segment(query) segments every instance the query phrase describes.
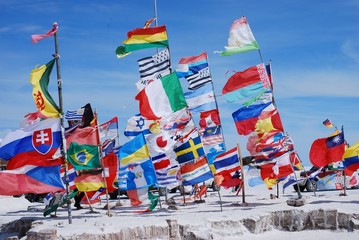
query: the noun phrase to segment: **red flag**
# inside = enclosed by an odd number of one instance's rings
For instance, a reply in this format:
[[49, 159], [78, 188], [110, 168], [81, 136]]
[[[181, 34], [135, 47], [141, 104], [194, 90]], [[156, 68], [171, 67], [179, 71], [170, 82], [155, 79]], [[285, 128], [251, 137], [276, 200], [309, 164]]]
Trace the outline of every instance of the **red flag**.
[[310, 160], [313, 165], [319, 167], [323, 167], [333, 162], [336, 162], [342, 160], [345, 150], [345, 143], [343, 130], [341, 133], [331, 136], [327, 138], [322, 138], [315, 140], [312, 144], [309, 155]]
[[41, 40], [48, 37], [52, 36], [57, 32], [58, 28], [58, 24], [56, 22], [53, 24], [53, 28], [46, 33], [44, 34], [37, 34], [31, 35], [32, 41], [33, 43], [37, 43]]
[[199, 123], [200, 127], [205, 129], [206, 128], [216, 126], [220, 124], [219, 114], [217, 109], [216, 109], [200, 113], [200, 119]]

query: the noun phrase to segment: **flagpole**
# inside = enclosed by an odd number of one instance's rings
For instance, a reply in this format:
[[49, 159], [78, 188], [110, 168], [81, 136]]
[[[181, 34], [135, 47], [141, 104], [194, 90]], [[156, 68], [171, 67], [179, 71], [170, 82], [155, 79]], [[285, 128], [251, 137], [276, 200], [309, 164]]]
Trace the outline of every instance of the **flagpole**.
[[95, 119], [95, 123], [97, 130], [97, 138], [99, 145], [98, 145], [100, 161], [100, 164], [102, 168], [102, 177], [104, 182], [105, 188], [106, 197], [107, 205], [107, 213], [110, 218], [111, 216], [110, 211], [109, 200], [107, 184], [106, 180], [104, 164], [102, 152], [102, 149], [100, 139], [99, 126], [98, 122], [98, 118], [97, 113], [95, 108], [94, 115]]
[[[68, 197], [69, 193], [69, 187], [68, 168], [68, 164], [66, 156], [67, 155], [66, 142], [65, 134], [64, 119], [63, 109], [62, 88], [62, 82], [60, 70], [60, 59], [58, 43], [58, 39], [57, 30], [54, 35], [55, 47], [55, 54], [53, 55], [56, 61], [57, 77], [58, 92], [59, 100], [60, 122], [61, 126], [62, 146], [61, 152], [64, 160], [65, 171], [64, 173], [66, 188], [66, 194]], [[72, 224], [71, 206], [71, 202], [69, 198], [67, 201], [68, 217], [69, 224]], [[57, 25], [57, 22], [54, 22], [53, 25]]]
[[242, 186], [242, 203], [243, 205], [247, 205], [246, 201], [245, 200], [245, 179], [244, 174], [243, 163], [240, 147], [240, 146], [237, 142], [237, 150], [240, 163], [241, 170]]

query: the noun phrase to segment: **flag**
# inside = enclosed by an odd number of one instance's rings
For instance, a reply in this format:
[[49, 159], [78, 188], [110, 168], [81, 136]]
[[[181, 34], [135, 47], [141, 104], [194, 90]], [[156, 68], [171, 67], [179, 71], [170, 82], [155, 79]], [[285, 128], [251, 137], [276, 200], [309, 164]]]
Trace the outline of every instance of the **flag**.
[[328, 119], [327, 119], [323, 121], [323, 125], [329, 128], [333, 128], [334, 126], [330, 120]]
[[212, 86], [211, 84], [206, 84], [200, 88], [187, 92], [184, 95], [190, 111], [193, 113], [198, 113], [207, 111], [215, 109], [217, 109], [216, 102]]
[[181, 85], [175, 72], [163, 77], [159, 81], [155, 81], [149, 84], [143, 89], [138, 93], [135, 99], [139, 101], [139, 106], [141, 115], [149, 119], [153, 120], [157, 120], [166, 115], [184, 108], [187, 104], [183, 94], [183, 91]]
[[67, 158], [76, 170], [90, 170], [96, 168], [101, 168], [99, 152], [99, 147], [95, 145], [91, 145], [81, 144], [81, 145], [75, 142], [72, 142], [69, 147], [69, 148], [67, 152]]
[[112, 152], [104, 157], [103, 160], [103, 166], [106, 183], [108, 191], [109, 192], [111, 192], [117, 189], [118, 189], [118, 178], [119, 160], [116, 154]]
[[152, 18], [146, 21], [143, 27], [144, 28], [149, 28], [152, 23], [156, 20], [155, 16], [154, 18]]
[[66, 146], [67, 150], [69, 148], [71, 143], [75, 142], [80, 145], [82, 144], [93, 145], [98, 145], [99, 143], [98, 129], [96, 127], [92, 127], [88, 126], [83, 128], [78, 127], [71, 131], [66, 133]]
[[29, 165], [46, 166], [46, 160], [51, 160], [58, 157], [54, 156], [57, 151], [60, 147], [62, 143], [60, 119], [56, 118], [50, 118], [42, 121], [11, 132], [4, 137], [0, 143], [0, 158], [6, 161], [10, 160], [14, 160], [8, 163], [7, 168], [8, 169], [18, 168], [25, 165]]
[[253, 35], [246, 18], [244, 16], [234, 21], [230, 29], [228, 41], [228, 46], [225, 46], [225, 51], [221, 51], [219, 52], [221, 56], [229, 56], [235, 54], [247, 52], [253, 50], [259, 49], [258, 43], [257, 42]]
[[225, 85], [222, 90], [222, 93], [228, 102], [234, 102], [239, 100], [246, 101], [250, 102], [258, 98], [262, 95], [270, 88], [270, 84], [268, 76], [266, 70], [265, 65], [262, 63], [255, 66], [253, 66], [241, 72], [239, 71], [232, 75], [227, 81]]
[[25, 165], [15, 169], [9, 170], [0, 171], [0, 177], [1, 181], [0, 188], [0, 195], [5, 195], [9, 196], [18, 195], [29, 193], [40, 194], [44, 193], [62, 191], [65, 189], [60, 177], [60, 166], [59, 162], [56, 162], [56, 165], [41, 166], [29, 165]]
[[148, 187], [152, 185], [157, 184], [157, 180], [155, 171], [154, 166], [151, 160], [149, 159], [146, 160], [139, 163], [133, 163], [128, 166], [128, 170], [126, 178], [126, 190], [130, 190], [137, 189], [145, 187]]
[[257, 123], [259, 117], [263, 110], [271, 104], [273, 104], [270, 102], [268, 103], [252, 105], [245, 107], [243, 107], [232, 113], [233, 118], [239, 135], [247, 135], [252, 132], [254, 131], [256, 123]]
[[224, 171], [229, 172], [234, 172], [238, 170], [240, 170], [240, 166], [238, 154], [237, 147], [235, 147], [215, 157], [213, 164], [215, 169], [215, 173], [218, 174]]
[[218, 126], [220, 123], [219, 113], [217, 109], [213, 109], [205, 112], [201, 112], [200, 114], [200, 118], [199, 125], [201, 129], [204, 129], [210, 127]]
[[[67, 164], [68, 169], [67, 170], [67, 174], [69, 189], [72, 190], [76, 189], [76, 184], [75, 186], [74, 180], [77, 176], [76, 170], [75, 170], [71, 164]], [[65, 171], [65, 165], [62, 164], [60, 168], [60, 176], [62, 181], [65, 187], [66, 184]]]
[[207, 54], [208, 53], [204, 52], [196, 56], [192, 56], [181, 58], [178, 65], [176, 69], [177, 74], [179, 78], [184, 77], [186, 77], [194, 74], [207, 67], [208, 67]]
[[264, 184], [264, 182], [261, 177], [260, 173], [260, 169], [256, 167], [250, 166], [249, 165], [245, 175], [249, 186], [252, 187], [253, 187]]
[[156, 175], [158, 183], [159, 186], [166, 187], [169, 189], [179, 186], [179, 176], [178, 178], [179, 170], [179, 165], [176, 165], [172, 166], [168, 166], [168, 167], [156, 170]]
[[29, 125], [42, 121], [42, 120], [47, 118], [46, 116], [42, 114], [38, 111], [30, 113], [29, 113], [25, 115], [23, 119], [21, 121], [19, 125], [19, 128], [22, 128]]
[[214, 177], [211, 171], [207, 162], [206, 157], [203, 156], [197, 160], [196, 160], [192, 163], [188, 163], [181, 166], [181, 171], [182, 185], [185, 186], [197, 184], [205, 181], [210, 179]]
[[73, 110], [68, 110], [66, 113], [65, 117], [68, 121], [69, 126], [71, 127], [77, 125], [84, 127], [90, 126], [94, 118], [94, 116], [91, 105], [92, 104], [88, 103], [87, 104], [79, 109]]
[[150, 159], [150, 156], [146, 141], [143, 134], [140, 134], [136, 136], [136, 137], [122, 145], [119, 150], [119, 159], [120, 163], [119, 172], [119, 176], [118, 180], [119, 184], [119, 189], [124, 190], [127, 188], [127, 184], [126, 179], [127, 179], [127, 175], [129, 171], [128, 167], [132, 164], [139, 163], [147, 160]]
[[54, 65], [55, 59], [53, 59], [45, 65], [45, 64], [39, 67], [32, 70], [30, 74], [30, 78], [29, 82], [31, 83], [33, 87], [32, 92], [35, 104], [39, 112], [48, 117], [58, 118], [60, 110], [51, 96], [48, 91], [48, 86], [52, 69]]
[[137, 114], [129, 119], [128, 118], [126, 129], [125, 127], [124, 135], [128, 137], [132, 137], [136, 136], [141, 133], [145, 135], [151, 134], [150, 126], [151, 127], [153, 127], [157, 125], [157, 121], [149, 120], [144, 117], [140, 114]]
[[155, 80], [159, 80], [164, 76], [168, 75], [171, 73], [170, 66], [170, 59], [169, 50], [165, 49], [160, 52], [152, 56], [140, 59], [138, 61], [140, 76], [141, 80], [137, 83], [136, 84], [137, 88], [139, 91], [143, 89], [150, 81]]
[[312, 143], [309, 154], [309, 158], [313, 166], [323, 167], [331, 163], [336, 162], [342, 160], [345, 152], [345, 145], [344, 134], [343, 129], [341, 132], [333, 136], [326, 138], [321, 138], [317, 139]]
[[113, 117], [113, 118], [106, 122], [99, 125], [99, 131], [100, 139], [101, 143], [104, 143], [106, 139], [107, 140], [112, 140], [118, 137], [118, 119], [117, 117]]
[[82, 173], [74, 179], [75, 184], [77, 189], [81, 192], [96, 191], [101, 188], [105, 188], [105, 185], [102, 174], [102, 169], [101, 171], [91, 172]]
[[192, 138], [194, 139], [190, 138], [189, 140], [173, 150], [175, 151], [177, 157], [177, 161], [181, 164], [194, 160], [205, 155], [202, 143], [199, 135], [198, 137]]
[[131, 203], [131, 206], [138, 206], [145, 203], [150, 203], [150, 206], [143, 212], [149, 212], [154, 210], [158, 203], [159, 199], [159, 197], [153, 194], [149, 191], [149, 188], [142, 188], [140, 189], [128, 190], [127, 193]]
[[168, 47], [168, 39], [166, 30], [166, 26], [157, 26], [159, 27], [145, 28], [137, 28], [127, 33], [128, 38], [123, 42], [124, 46], [119, 46], [116, 50], [116, 54], [118, 58], [125, 56], [133, 51], [150, 48]]
[[351, 176], [359, 167], [359, 142], [356, 142], [355, 144], [351, 146], [346, 149], [343, 157], [344, 161], [343, 160], [344, 170], [346, 174], [346, 175]]
[[209, 67], [204, 67], [206, 68], [201, 69], [197, 72], [192, 75], [185, 77], [189, 84], [189, 85], [188, 89], [193, 90], [197, 89], [203, 86], [208, 83], [211, 83], [212, 81], [210, 72]]
[[200, 133], [203, 145], [206, 146], [212, 145], [220, 143], [224, 141], [221, 129], [221, 125], [217, 125], [219, 126], [209, 127], [200, 131]]
[[206, 153], [207, 160], [210, 166], [212, 165], [215, 158], [217, 156], [220, 154], [224, 153], [226, 150], [224, 143], [225, 142], [223, 142], [212, 146], [210, 146], [210, 148]]
[[32, 41], [32, 43], [37, 43], [41, 40], [48, 37], [52, 36], [57, 32], [58, 28], [58, 24], [56, 23], [57, 22], [53, 23], [53, 28], [46, 33], [44, 34], [37, 34], [31, 35]]

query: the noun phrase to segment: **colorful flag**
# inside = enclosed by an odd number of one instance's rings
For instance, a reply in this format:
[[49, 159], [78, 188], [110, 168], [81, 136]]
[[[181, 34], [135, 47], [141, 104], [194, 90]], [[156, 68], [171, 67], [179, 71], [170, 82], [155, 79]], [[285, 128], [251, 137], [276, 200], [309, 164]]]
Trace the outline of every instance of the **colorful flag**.
[[237, 147], [235, 147], [215, 157], [213, 164], [215, 169], [215, 173], [218, 174], [219, 174], [224, 171], [229, 172], [234, 172], [238, 170], [240, 170], [240, 166], [238, 154]]
[[37, 43], [41, 40], [48, 37], [52, 36], [57, 32], [58, 28], [58, 24], [56, 23], [57, 22], [53, 23], [53, 28], [46, 33], [44, 34], [37, 34], [31, 35], [32, 41], [32, 43]]
[[272, 104], [270, 101], [269, 103], [253, 105], [241, 108], [238, 110], [232, 113], [233, 118], [239, 135], [247, 135], [254, 131], [255, 130], [255, 126], [262, 111], [270, 105]]
[[96, 191], [101, 188], [105, 188], [105, 185], [104, 180], [102, 175], [102, 171], [99, 172], [97, 171], [93, 173], [83, 173], [75, 178], [74, 181], [77, 188], [80, 192]]
[[39, 166], [29, 165], [25, 165], [18, 168], [12, 170], [8, 170], [0, 171], [0, 177], [1, 181], [0, 188], [0, 195], [5, 195], [9, 196], [18, 195], [29, 193], [41, 194], [44, 193], [62, 191], [65, 189], [60, 177], [60, 166], [59, 162], [56, 162], [57, 165]]
[[119, 176], [118, 180], [119, 184], [119, 189], [123, 190], [127, 188], [127, 181], [126, 183], [127, 175], [130, 169], [128, 169], [131, 164], [137, 164], [147, 160], [150, 159], [150, 156], [146, 141], [143, 134], [140, 134], [136, 136], [136, 137], [122, 145], [122, 146], [119, 151], [120, 168], [119, 169]]
[[151, 134], [151, 132], [150, 127], [151, 127], [155, 126], [157, 122], [155, 121], [146, 119], [146, 118], [139, 114], [137, 114], [129, 119], [128, 118], [126, 129], [125, 127], [124, 135], [128, 137], [132, 137], [136, 136], [141, 133], [145, 135]]
[[93, 121], [94, 117], [94, 116], [91, 105], [92, 104], [88, 103], [87, 104], [79, 109], [73, 110], [68, 110], [66, 113], [65, 117], [68, 121], [69, 126], [72, 127], [76, 125], [80, 125], [81, 127], [85, 127], [90, 126]]
[[72, 142], [69, 147], [68, 151], [67, 152], [67, 158], [76, 170], [90, 170], [96, 168], [101, 168], [99, 152], [99, 147], [96, 145], [91, 145], [81, 144], [81, 145], [75, 142]]
[[171, 73], [170, 66], [170, 59], [169, 50], [165, 49], [160, 52], [152, 56], [140, 59], [138, 61], [140, 76], [141, 80], [137, 83], [136, 84], [137, 88], [139, 91], [143, 89], [150, 81], [155, 80], [159, 80], [164, 76], [168, 75]]
[[139, 101], [139, 106], [141, 115], [151, 120], [157, 120], [166, 115], [184, 108], [187, 104], [183, 94], [183, 91], [181, 85], [175, 72], [174, 72], [169, 75], [163, 77], [158, 81], [152, 82], [139, 92], [135, 98], [135, 99]]
[[185, 186], [201, 183], [214, 177], [211, 171], [207, 162], [206, 157], [203, 156], [197, 160], [196, 160], [192, 163], [188, 163], [181, 166], [181, 171], [182, 185]]
[[35, 104], [39, 112], [40, 112], [47, 117], [59, 118], [59, 109], [55, 102], [51, 96], [48, 91], [48, 86], [52, 69], [54, 65], [55, 59], [53, 59], [45, 65], [45, 64], [39, 67], [32, 70], [30, 74], [30, 78], [29, 82], [31, 83], [33, 87], [32, 92]]
[[196, 56], [192, 56], [181, 58], [177, 67], [176, 71], [179, 78], [184, 77], [186, 77], [194, 74], [207, 67], [208, 67], [207, 54], [208, 53], [204, 52]]
[[212, 145], [220, 143], [224, 141], [221, 129], [221, 125], [217, 125], [219, 126], [209, 127], [200, 131], [200, 135], [202, 140], [203, 145], [206, 146]]
[[[72, 190], [76, 189], [76, 184], [75, 186], [74, 180], [77, 176], [77, 172], [76, 171], [71, 164], [67, 164], [68, 168], [67, 171], [67, 175], [69, 187], [70, 190]], [[65, 165], [62, 164], [60, 170], [60, 176], [62, 181], [65, 187], [66, 184], [65, 171]]]
[[173, 150], [175, 151], [177, 157], [177, 161], [181, 164], [194, 160], [205, 155], [202, 143], [199, 135], [198, 137], [192, 138], [194, 139], [190, 138], [189, 140]]
[[139, 205], [147, 203], [147, 204], [150, 203], [150, 206], [143, 212], [149, 212], [154, 210], [158, 203], [159, 199], [159, 197], [153, 194], [149, 191], [149, 188], [142, 188], [140, 189], [128, 190], [127, 193], [131, 203], [131, 206], [139, 206]]
[[356, 142], [355, 144], [351, 146], [346, 149], [343, 157], [344, 161], [343, 160], [344, 169], [345, 173], [349, 176], [351, 176], [359, 167], [359, 142]]
[[345, 152], [345, 146], [344, 133], [342, 128], [342, 131], [336, 135], [325, 138], [316, 139], [312, 144], [310, 150], [309, 154], [309, 158], [313, 166], [323, 167], [331, 163], [336, 162], [342, 160]]
[[156, 20], [155, 16], [154, 18], [152, 18], [146, 21], [143, 27], [144, 28], [149, 28], [152, 23]]
[[334, 126], [330, 120], [328, 119], [327, 119], [323, 121], [323, 125], [329, 128], [333, 128]]
[[244, 102], [245, 101], [249, 102], [253, 101], [258, 98], [262, 95], [270, 88], [270, 84], [268, 76], [266, 70], [265, 65], [262, 63], [255, 66], [249, 68], [241, 72], [237, 72], [230, 77], [225, 85], [222, 90], [222, 93], [228, 102], [234, 102], [240, 100]]
[[66, 146], [67, 150], [69, 148], [71, 143], [74, 142], [81, 145], [81, 144], [94, 145], [99, 145], [99, 139], [98, 130], [96, 127], [92, 127], [88, 126], [83, 128], [77, 127], [73, 130], [69, 132], [66, 133]]
[[42, 114], [38, 111], [30, 113], [29, 113], [24, 116], [24, 117], [21, 121], [19, 125], [19, 128], [22, 128], [35, 123], [42, 121], [42, 120], [47, 118], [46, 116]]
[[137, 163], [130, 164], [128, 167], [128, 171], [126, 175], [126, 190], [130, 190], [142, 188], [151, 186], [152, 185], [157, 184], [157, 180], [155, 171], [154, 166], [151, 160], [147, 158], [147, 160]]
[[208, 151], [206, 151], [206, 156], [209, 164], [212, 165], [215, 158], [217, 156], [225, 152], [226, 150], [224, 143], [223, 141], [222, 143], [221, 143], [211, 146], [210, 147]]
[[172, 166], [168, 166], [168, 167], [156, 170], [156, 175], [158, 183], [159, 186], [166, 187], [169, 189], [179, 186], [179, 181], [178, 177], [179, 171], [179, 165], [176, 165]]
[[14, 131], [7, 134], [0, 143], [0, 158], [6, 161], [10, 160], [14, 160], [8, 163], [7, 169], [14, 169], [26, 165], [46, 166], [47, 162], [58, 157], [54, 156], [62, 143], [60, 123], [60, 119], [56, 118], [49, 118], [44, 120]]
[[116, 54], [118, 58], [125, 56], [133, 51], [150, 48], [168, 47], [168, 39], [166, 30], [166, 26], [157, 26], [159, 27], [145, 28], [137, 28], [127, 33], [128, 38], [123, 42], [124, 46], [119, 46], [116, 50]]
[[233, 54], [235, 54], [247, 52], [253, 50], [259, 49], [258, 43], [257, 42], [253, 35], [246, 18], [244, 16], [234, 21], [230, 29], [228, 41], [228, 46], [225, 46], [225, 51], [221, 51], [219, 52], [221, 56], [229, 56]]
[[99, 125], [99, 131], [100, 139], [101, 143], [104, 143], [106, 139], [107, 140], [112, 140], [118, 137], [118, 119], [117, 117], [113, 117], [112, 119], [106, 122]]
[[210, 72], [209, 67], [204, 67], [206, 68], [201, 69], [197, 72], [192, 75], [185, 77], [189, 84], [189, 85], [188, 89], [193, 90], [197, 89], [203, 86], [208, 83], [211, 83], [212, 81]]
[[205, 128], [217, 126], [220, 124], [219, 113], [217, 109], [213, 109], [205, 112], [201, 112], [200, 114], [200, 118], [199, 125], [201, 129], [205, 129]]
[[206, 84], [200, 88], [187, 92], [184, 95], [188, 105], [189, 109], [192, 113], [198, 113], [207, 111], [212, 110], [217, 108], [214, 94], [212, 85], [210, 84]]

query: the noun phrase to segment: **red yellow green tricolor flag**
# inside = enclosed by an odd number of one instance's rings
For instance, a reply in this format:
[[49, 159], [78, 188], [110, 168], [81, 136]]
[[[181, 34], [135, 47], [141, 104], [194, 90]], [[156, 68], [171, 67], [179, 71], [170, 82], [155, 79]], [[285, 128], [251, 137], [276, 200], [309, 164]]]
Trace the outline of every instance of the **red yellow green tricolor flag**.
[[153, 48], [168, 47], [168, 39], [166, 29], [166, 25], [162, 26], [147, 28], [137, 28], [127, 33], [128, 38], [123, 42], [124, 46], [119, 46], [116, 50], [116, 54], [118, 58], [124, 57], [133, 51], [149, 48]]
[[48, 87], [50, 75], [54, 65], [55, 59], [53, 59], [45, 65], [45, 64], [39, 67], [32, 70], [30, 74], [30, 82], [33, 86], [32, 94], [37, 108], [39, 112], [40, 112], [47, 117], [58, 118], [59, 116], [59, 111], [60, 111], [58, 107], [52, 98], [48, 91]]

